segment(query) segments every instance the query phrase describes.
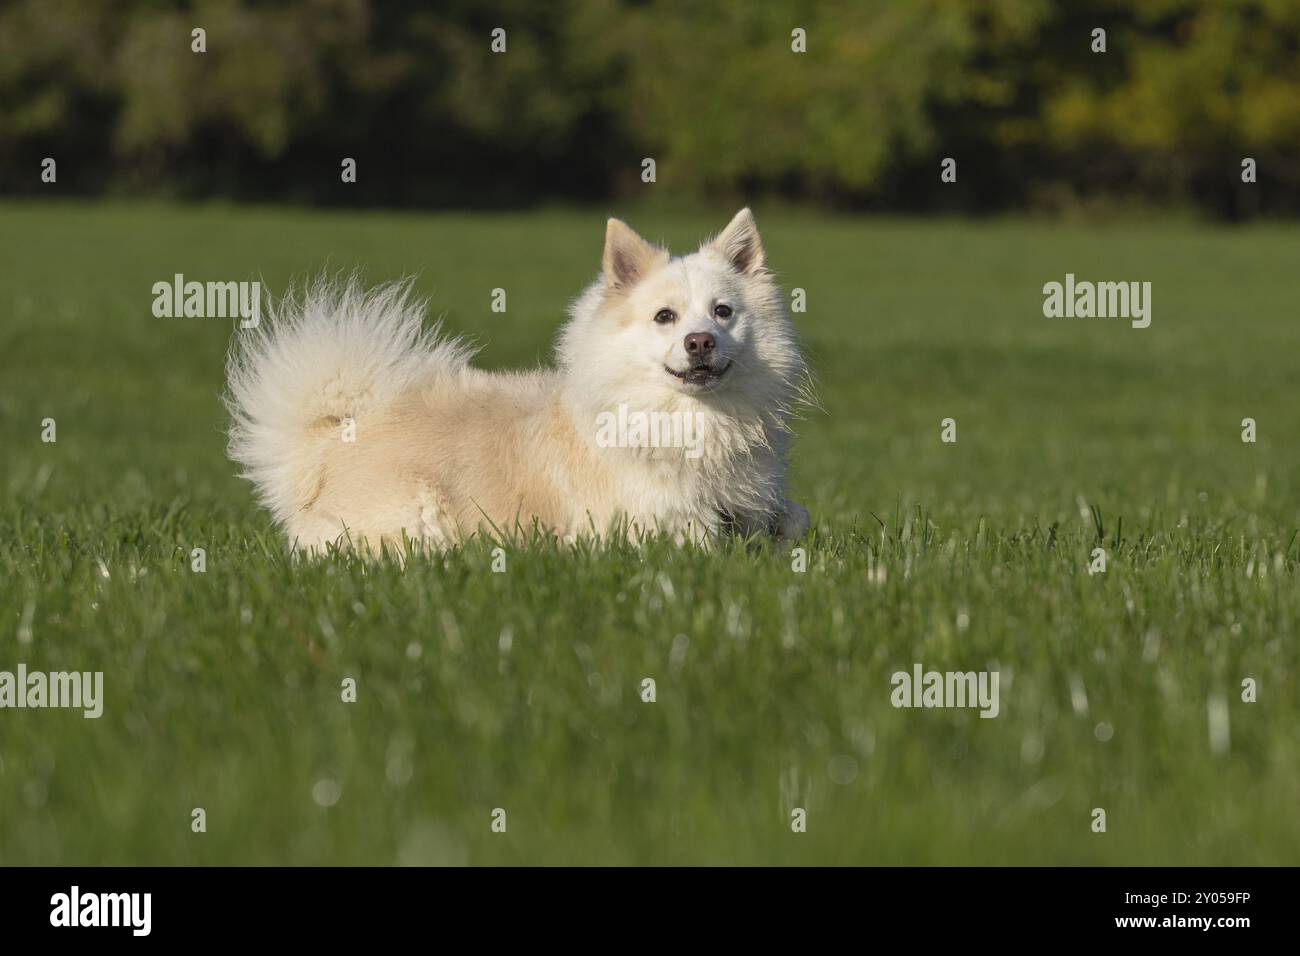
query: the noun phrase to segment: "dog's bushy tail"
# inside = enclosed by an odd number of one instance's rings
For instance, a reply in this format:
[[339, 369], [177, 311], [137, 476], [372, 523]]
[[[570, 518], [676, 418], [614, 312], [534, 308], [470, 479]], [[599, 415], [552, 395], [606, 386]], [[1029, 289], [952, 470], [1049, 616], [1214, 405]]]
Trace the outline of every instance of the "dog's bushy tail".
[[424, 328], [425, 302], [413, 297], [410, 280], [365, 291], [356, 276], [345, 278], [323, 277], [271, 304], [257, 328], [237, 329], [227, 361], [227, 406], [231, 414], [228, 453], [255, 485], [260, 499], [282, 524], [309, 499], [326, 452], [351, 420], [359, 433], [380, 419], [399, 394], [464, 368], [473, 351], [459, 340], [439, 338], [437, 326]]

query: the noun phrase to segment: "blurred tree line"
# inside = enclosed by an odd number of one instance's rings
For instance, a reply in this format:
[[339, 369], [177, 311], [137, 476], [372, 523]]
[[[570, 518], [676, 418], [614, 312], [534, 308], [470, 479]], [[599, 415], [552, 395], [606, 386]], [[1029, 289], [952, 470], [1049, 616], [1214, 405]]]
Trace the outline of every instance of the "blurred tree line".
[[[0, 192], [38, 193], [41, 159], [57, 158], [60, 192], [138, 194], [357, 204], [494, 206], [626, 196], [641, 190], [641, 158], [656, 158], [658, 189], [693, 198], [778, 196], [851, 208], [981, 211], [1064, 206], [1101, 197], [1196, 205], [1223, 218], [1300, 211], [1300, 2], [1296, 0], [779, 0], [703, 3], [686, 0], [435, 0], [261, 0], [117, 0], [0, 0]], [[1248, 155], [1258, 162], [1259, 184], [1243, 187], [1240, 163]], [[357, 159], [357, 183], [340, 183], [341, 158]], [[957, 159], [957, 183], [940, 183], [940, 160]], [[191, 52], [191, 30], [205, 29], [207, 53]], [[806, 30], [807, 53], [791, 52], [793, 29]], [[506, 53], [491, 52], [491, 32], [506, 29]], [[1106, 53], [1092, 51], [1097, 27], [1106, 30]]]

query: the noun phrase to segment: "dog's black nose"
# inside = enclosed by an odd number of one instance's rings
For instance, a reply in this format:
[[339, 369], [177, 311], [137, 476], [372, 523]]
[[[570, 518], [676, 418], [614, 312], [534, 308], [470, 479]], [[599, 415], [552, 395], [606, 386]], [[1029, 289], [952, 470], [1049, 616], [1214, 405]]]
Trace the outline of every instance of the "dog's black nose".
[[684, 343], [686, 352], [691, 356], [697, 358], [710, 357], [716, 346], [715, 337], [709, 333], [692, 333], [685, 336]]

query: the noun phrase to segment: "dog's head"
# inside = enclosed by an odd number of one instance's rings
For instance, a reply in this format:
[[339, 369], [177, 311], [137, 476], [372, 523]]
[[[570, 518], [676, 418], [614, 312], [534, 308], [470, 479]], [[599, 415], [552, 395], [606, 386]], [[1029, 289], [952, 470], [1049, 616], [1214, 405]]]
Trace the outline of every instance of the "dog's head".
[[574, 387], [594, 397], [676, 398], [684, 396], [719, 405], [756, 404], [787, 407], [799, 385], [803, 366], [780, 291], [766, 267], [765, 253], [753, 216], [748, 208], [737, 213], [721, 234], [690, 255], [673, 259], [667, 251], [646, 241], [620, 220], [608, 220], [601, 276], [578, 301], [560, 340], [559, 358]]

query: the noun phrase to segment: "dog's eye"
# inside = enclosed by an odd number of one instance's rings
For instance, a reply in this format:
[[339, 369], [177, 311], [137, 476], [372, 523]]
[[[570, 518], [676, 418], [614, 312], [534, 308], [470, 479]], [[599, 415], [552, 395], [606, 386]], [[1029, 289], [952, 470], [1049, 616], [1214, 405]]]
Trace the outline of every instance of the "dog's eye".
[[676, 314], [672, 310], [665, 308], [655, 314], [654, 321], [659, 324], [666, 324], [674, 322], [676, 318]]
[[720, 319], [725, 319], [731, 317], [733, 311], [731, 307], [725, 304], [717, 304], [713, 309], [714, 316]]

